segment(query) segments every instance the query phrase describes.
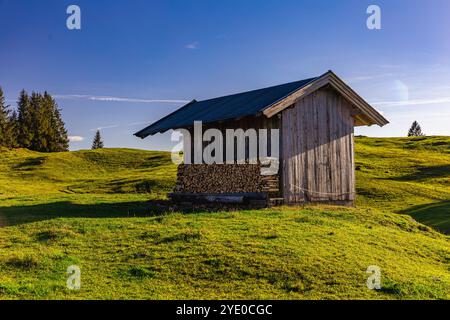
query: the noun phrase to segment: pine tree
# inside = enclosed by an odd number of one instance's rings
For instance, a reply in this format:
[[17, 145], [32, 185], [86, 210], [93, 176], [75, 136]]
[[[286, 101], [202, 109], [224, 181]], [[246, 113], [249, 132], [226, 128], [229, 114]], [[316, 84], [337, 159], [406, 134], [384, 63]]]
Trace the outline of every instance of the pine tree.
[[423, 134], [420, 126], [417, 121], [414, 121], [411, 126], [408, 132], [408, 137], [415, 136], [424, 136], [424, 132]]
[[101, 138], [100, 132], [98, 129], [97, 131], [94, 138], [93, 142], [92, 147], [93, 150], [103, 148], [104, 146], [103, 142]]
[[34, 143], [33, 147], [37, 150], [45, 152], [57, 152], [66, 151], [68, 148], [67, 132], [62, 121], [58, 107], [54, 99], [46, 92], [43, 93], [45, 94], [36, 96], [36, 107], [32, 96], [32, 103], [36, 128]]
[[18, 131], [17, 142], [19, 147], [26, 148], [31, 148], [33, 137], [33, 122], [31, 106], [29, 97], [25, 90], [22, 90], [19, 97], [18, 104], [18, 117], [17, 121]]
[[16, 111], [14, 109], [9, 118], [9, 128], [11, 135], [10, 148], [15, 148], [19, 147], [18, 140], [17, 141], [19, 134], [18, 115]]
[[15, 112], [13, 113], [9, 110], [9, 106], [5, 106], [5, 100], [3, 92], [0, 86], [0, 146], [10, 148], [14, 148], [16, 145], [16, 138], [14, 130], [14, 122], [13, 117], [15, 116]]
[[9, 112], [8, 108], [5, 104], [5, 99], [4, 97], [2, 88], [0, 86], [0, 147], [7, 147], [8, 145], [9, 133], [8, 126]]
[[62, 110], [58, 106], [55, 100], [46, 92], [44, 94], [44, 100], [49, 104], [51, 112], [50, 114], [51, 118], [50, 121], [52, 130], [50, 138], [51, 144], [50, 142], [51, 147], [49, 151], [58, 152], [67, 151], [69, 147], [68, 133], [65, 127], [65, 124], [62, 119], [60, 111]]
[[51, 106], [44, 101], [43, 97], [40, 93], [32, 92], [30, 100], [30, 109], [32, 124], [30, 130], [32, 132], [32, 136], [30, 148], [32, 150], [42, 152], [49, 152], [51, 147], [49, 139], [52, 134], [51, 122], [50, 119]]

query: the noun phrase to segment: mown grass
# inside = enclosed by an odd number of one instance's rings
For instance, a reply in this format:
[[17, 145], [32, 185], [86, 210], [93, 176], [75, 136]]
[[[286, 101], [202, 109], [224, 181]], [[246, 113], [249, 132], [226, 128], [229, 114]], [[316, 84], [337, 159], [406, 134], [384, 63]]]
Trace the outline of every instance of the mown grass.
[[[447, 299], [450, 284], [448, 240], [444, 236], [423, 227], [407, 216], [381, 213], [377, 211], [328, 207], [299, 209], [289, 208], [225, 213], [171, 214], [163, 217], [143, 218], [94, 218], [90, 219], [60, 218], [23, 225], [19, 228], [3, 228], [0, 238], [2, 254], [0, 261], [0, 292], [3, 297], [28, 298], [162, 299], [246, 298], [267, 299], [373, 298], [390, 299], [396, 298]], [[65, 288], [65, 269], [74, 263], [82, 269], [82, 290], [70, 291]], [[366, 288], [367, 268], [371, 265], [377, 265], [382, 269], [384, 290], [377, 292]]]
[[[450, 137], [430, 137], [423, 139], [392, 139], [356, 138], [357, 189], [359, 194], [356, 209], [326, 206], [284, 207], [251, 211], [180, 214], [168, 212], [149, 204], [148, 200], [163, 199], [175, 181], [176, 169], [167, 153], [120, 149], [110, 149], [53, 154], [41, 154], [23, 150], [0, 151], [0, 275], [0, 299], [258, 299], [449, 299], [450, 289], [450, 248], [448, 236], [442, 234], [449, 231], [449, 192]], [[74, 292], [66, 288], [66, 268], [77, 264], [82, 270], [82, 289]], [[380, 266], [382, 274], [382, 290], [374, 291], [366, 288], [367, 268], [370, 264]]]

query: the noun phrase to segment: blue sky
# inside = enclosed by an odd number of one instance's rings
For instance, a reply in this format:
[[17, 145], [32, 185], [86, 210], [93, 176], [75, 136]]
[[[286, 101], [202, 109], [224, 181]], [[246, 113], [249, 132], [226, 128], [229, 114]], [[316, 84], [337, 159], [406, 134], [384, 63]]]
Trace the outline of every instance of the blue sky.
[[[355, 133], [373, 136], [404, 136], [413, 120], [418, 120], [426, 134], [450, 136], [450, 0], [421, 1], [405, 0], [373, 1], [355, 0], [330, 1], [208, 0], [185, 1], [63, 0], [0, 0], [0, 83], [10, 104], [14, 105], [20, 90], [24, 88], [28, 91], [47, 91], [56, 96], [72, 140], [71, 150], [89, 148], [96, 129], [101, 128], [106, 147], [128, 147], [150, 149], [167, 149], [174, 144], [167, 133], [142, 140], [132, 134], [182, 105], [184, 100], [203, 99], [297, 80], [319, 75], [331, 68], [391, 121], [386, 127], [357, 128]], [[366, 9], [371, 3], [381, 7], [382, 30], [369, 30], [366, 26]], [[66, 8], [74, 3], [81, 8], [81, 30], [67, 30], [66, 25]]]

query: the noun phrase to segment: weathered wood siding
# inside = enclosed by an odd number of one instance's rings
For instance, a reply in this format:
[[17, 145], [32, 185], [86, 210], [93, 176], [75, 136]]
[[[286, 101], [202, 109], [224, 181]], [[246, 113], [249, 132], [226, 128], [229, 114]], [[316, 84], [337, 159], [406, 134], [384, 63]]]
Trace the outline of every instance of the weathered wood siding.
[[283, 195], [285, 203], [293, 203], [321, 201], [353, 201], [355, 197], [354, 162], [354, 153], [353, 136], [354, 120], [352, 116], [354, 111], [350, 103], [335, 91], [329, 88], [323, 88], [296, 102], [293, 106], [282, 111], [282, 126], [281, 131], [282, 143], [281, 150], [282, 158], [281, 173], [283, 189]]

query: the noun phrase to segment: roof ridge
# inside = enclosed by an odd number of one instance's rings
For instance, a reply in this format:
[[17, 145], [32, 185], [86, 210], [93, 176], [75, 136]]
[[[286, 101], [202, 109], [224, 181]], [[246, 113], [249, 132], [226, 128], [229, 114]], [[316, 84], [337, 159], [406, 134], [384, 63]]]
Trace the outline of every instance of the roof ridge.
[[199, 102], [204, 102], [213, 100], [218, 99], [222, 99], [228, 97], [236, 96], [238, 95], [252, 93], [265, 90], [277, 88], [278, 87], [291, 85], [295, 83], [306, 82], [304, 81], [310, 82], [320, 77], [310, 77], [312, 78], [308, 78], [300, 80], [289, 82], [271, 86], [255, 89], [250, 90], [246, 91], [229, 94], [217, 97], [202, 100], [196, 101]]

